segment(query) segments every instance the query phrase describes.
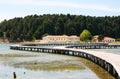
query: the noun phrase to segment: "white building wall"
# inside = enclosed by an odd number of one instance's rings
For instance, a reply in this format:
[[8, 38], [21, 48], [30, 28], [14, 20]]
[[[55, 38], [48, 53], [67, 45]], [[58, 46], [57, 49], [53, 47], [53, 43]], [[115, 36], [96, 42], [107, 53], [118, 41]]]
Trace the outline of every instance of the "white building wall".
[[49, 36], [43, 37], [43, 41], [46, 43], [78, 43], [80, 41], [79, 37], [75, 36], [70, 36], [63, 35], [59, 36]]

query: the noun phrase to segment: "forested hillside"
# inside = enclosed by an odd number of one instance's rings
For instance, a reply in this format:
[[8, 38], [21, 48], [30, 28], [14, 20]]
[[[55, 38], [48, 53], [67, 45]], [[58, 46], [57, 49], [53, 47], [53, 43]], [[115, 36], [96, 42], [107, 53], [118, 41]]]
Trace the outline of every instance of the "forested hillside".
[[18, 40], [19, 41], [28, 40], [41, 39], [44, 34], [55, 35], [64, 35], [62, 34], [71, 35], [77, 35], [79, 36], [81, 32], [85, 29], [86, 29], [90, 31], [92, 35], [103, 35], [118, 38], [120, 38], [120, 16], [112, 17], [107, 17], [109, 16], [103, 17], [93, 17], [89, 16], [75, 15], [66, 14], [68, 15], [59, 14], [55, 14], [51, 15], [47, 14], [45, 15], [35, 15], [27, 16], [23, 18], [16, 18], [8, 20], [9, 21], [5, 20], [4, 21], [0, 23], [0, 36], [4, 35], [1, 33], [3, 32], [7, 32], [7, 36], [10, 40], [14, 41]]

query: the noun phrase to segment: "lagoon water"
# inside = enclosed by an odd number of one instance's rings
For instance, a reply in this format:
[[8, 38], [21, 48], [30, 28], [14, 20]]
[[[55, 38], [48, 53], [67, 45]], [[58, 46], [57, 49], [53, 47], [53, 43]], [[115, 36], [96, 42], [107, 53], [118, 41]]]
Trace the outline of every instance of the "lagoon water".
[[65, 55], [59, 55], [55, 54], [43, 53], [34, 52], [24, 51], [10, 50], [9, 47], [12, 44], [0, 44], [0, 79], [14, 79], [13, 76], [13, 72], [15, 72], [17, 76], [17, 78], [15, 79], [115, 79], [112, 76], [103, 69], [97, 65], [88, 60], [78, 57], [69, 56]]

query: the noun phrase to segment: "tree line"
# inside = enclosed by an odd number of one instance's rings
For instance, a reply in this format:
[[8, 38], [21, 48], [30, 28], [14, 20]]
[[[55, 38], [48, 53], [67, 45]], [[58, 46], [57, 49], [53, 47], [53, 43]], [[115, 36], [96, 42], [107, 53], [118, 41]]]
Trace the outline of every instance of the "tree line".
[[17, 17], [9, 20], [5, 20], [0, 23], [0, 37], [4, 36], [3, 35], [3, 32], [6, 32], [9, 39], [9, 40], [14, 41], [33, 40], [37, 39], [41, 39], [42, 37], [43, 36], [47, 34], [50, 35], [64, 35], [62, 34], [69, 35], [75, 35], [79, 36], [82, 32], [85, 29], [89, 30], [93, 36], [96, 35], [101, 35], [108, 36], [116, 38], [120, 38], [120, 16], [114, 16], [110, 17], [110, 16], [101, 17], [89, 16], [78, 15], [74, 15], [66, 14], [68, 15], [60, 14], [55, 14], [49, 15], [51, 14], [38, 15], [34, 14], [36, 15], [30, 15], [23, 18], [21, 17]]

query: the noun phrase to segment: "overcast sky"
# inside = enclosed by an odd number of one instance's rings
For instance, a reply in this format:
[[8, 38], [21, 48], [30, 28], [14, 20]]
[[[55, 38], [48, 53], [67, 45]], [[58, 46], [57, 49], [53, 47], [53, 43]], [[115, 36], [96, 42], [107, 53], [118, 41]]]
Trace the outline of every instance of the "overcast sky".
[[120, 14], [120, 0], [0, 0], [0, 21], [3, 21], [5, 19], [11, 19], [15, 17], [25, 17], [23, 16], [38, 14], [38, 15], [47, 14], [67, 14], [82, 15], [99, 16], [119, 16]]

